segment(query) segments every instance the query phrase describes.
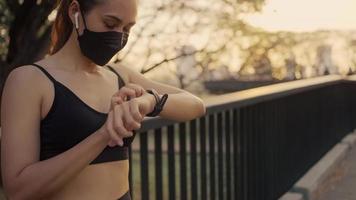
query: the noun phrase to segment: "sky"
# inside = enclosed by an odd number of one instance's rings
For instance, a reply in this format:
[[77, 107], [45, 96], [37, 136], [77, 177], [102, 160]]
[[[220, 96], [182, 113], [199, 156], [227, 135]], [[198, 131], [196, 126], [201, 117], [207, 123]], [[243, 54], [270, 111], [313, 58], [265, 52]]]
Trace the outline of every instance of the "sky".
[[356, 0], [266, 0], [266, 3], [261, 13], [253, 14], [246, 17], [247, 21], [254, 25], [270, 31], [295, 31], [299, 32], [306, 31], [313, 31], [321, 29], [353, 30], [356, 30]]

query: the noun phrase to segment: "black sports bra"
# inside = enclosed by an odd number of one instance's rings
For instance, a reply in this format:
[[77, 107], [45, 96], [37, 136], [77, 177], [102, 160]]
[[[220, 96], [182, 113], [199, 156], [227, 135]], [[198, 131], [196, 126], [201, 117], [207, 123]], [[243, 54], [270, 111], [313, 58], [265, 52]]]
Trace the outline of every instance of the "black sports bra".
[[[51, 107], [47, 115], [40, 121], [40, 160], [44, 160], [50, 158], [68, 150], [80, 142], [100, 128], [105, 122], [107, 117], [107, 113], [99, 112], [91, 107], [83, 101], [67, 87], [53, 78], [44, 68], [36, 64], [31, 64], [37, 67], [53, 82], [55, 93], [54, 99]], [[128, 147], [132, 142], [136, 134], [133, 130], [133, 137], [124, 138], [124, 145], [112, 147], [108, 146], [89, 164], [93, 164], [128, 159]], [[108, 68], [118, 76], [119, 89], [125, 84], [121, 77], [112, 67], [108, 66]]]

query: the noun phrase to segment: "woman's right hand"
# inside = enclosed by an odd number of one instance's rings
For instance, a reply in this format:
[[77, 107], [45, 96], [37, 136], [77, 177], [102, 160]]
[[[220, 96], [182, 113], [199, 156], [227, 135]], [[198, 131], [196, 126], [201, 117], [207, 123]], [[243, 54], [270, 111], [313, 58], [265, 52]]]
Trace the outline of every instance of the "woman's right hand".
[[[124, 102], [129, 100], [128, 98], [130, 97], [131, 99], [136, 98], [141, 96], [145, 93], [145, 89], [141, 86], [136, 84], [130, 83], [128, 84], [127, 84], [119, 90], [113, 95], [111, 99], [111, 103], [110, 110], [111, 110], [117, 105], [119, 105], [123, 103]], [[112, 147], [118, 144], [117, 143], [115, 140], [110, 140], [108, 144], [111, 148]]]
[[130, 113], [126, 114], [125, 115], [128, 105], [129, 104], [124, 104], [116, 105], [113, 109], [109, 111], [105, 124], [100, 128], [108, 137], [108, 144], [110, 147], [117, 146], [115, 145], [123, 146], [124, 142], [123, 143], [123, 138], [133, 136], [132, 130], [134, 130], [139, 129], [141, 125], [138, 121], [134, 120], [130, 122], [129, 121], [130, 126], [125, 125], [126, 121], [125, 118], [128, 118], [127, 115], [131, 115]]
[[140, 128], [142, 120], [144, 119], [144, 115], [147, 111], [147, 101], [143, 98], [135, 98], [128, 101], [123, 102], [120, 104], [116, 104], [110, 111], [107, 116], [107, 119], [105, 123], [102, 127], [106, 133], [110, 136], [110, 139], [107, 144], [111, 147], [118, 145], [123, 147], [123, 138], [133, 136], [132, 131]]

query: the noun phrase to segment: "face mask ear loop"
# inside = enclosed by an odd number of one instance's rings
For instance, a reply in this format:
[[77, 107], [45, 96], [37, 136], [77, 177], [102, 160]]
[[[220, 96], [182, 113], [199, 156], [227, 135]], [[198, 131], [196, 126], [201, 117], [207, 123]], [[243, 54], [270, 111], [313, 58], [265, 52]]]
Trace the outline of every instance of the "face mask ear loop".
[[122, 35], [121, 41], [121, 45], [122, 47], [124, 43], [127, 42], [128, 36], [129, 35], [125, 32], [123, 32]]
[[80, 10], [83, 20], [85, 28], [86, 29], [87, 29], [87, 25], [86, 22], [83, 11], [82, 10], [81, 8]]

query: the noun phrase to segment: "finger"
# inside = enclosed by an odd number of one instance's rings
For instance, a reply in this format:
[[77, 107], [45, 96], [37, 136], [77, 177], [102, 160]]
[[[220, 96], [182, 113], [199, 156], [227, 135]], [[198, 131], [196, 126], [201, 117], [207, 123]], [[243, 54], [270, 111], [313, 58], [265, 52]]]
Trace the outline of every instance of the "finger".
[[118, 96], [114, 96], [113, 98], [112, 96], [112, 102], [117, 103], [119, 104], [124, 102], [122, 98]]
[[110, 140], [108, 144], [108, 146], [113, 147], [117, 145], [117, 144], [114, 140]]
[[131, 111], [131, 104], [135, 104], [135, 101], [133, 100], [123, 106], [124, 116], [125, 127], [126, 126], [127, 126], [129, 130], [137, 129], [140, 128], [141, 124], [139, 123], [142, 121], [135, 119], [132, 112]]
[[138, 103], [135, 100], [131, 100], [130, 103], [130, 110], [131, 114], [135, 120], [135, 121], [140, 122], [143, 120], [143, 117], [139, 109]]
[[119, 135], [123, 137], [127, 137], [132, 136], [128, 130], [125, 127], [122, 120], [123, 120], [123, 116], [124, 114], [122, 110], [122, 105], [118, 106], [115, 106], [114, 111], [114, 128], [118, 133]]
[[137, 129], [140, 128], [140, 123], [137, 122], [133, 117], [130, 111], [130, 105], [127, 103], [122, 105], [123, 109], [124, 115], [123, 119], [124, 118], [125, 125], [128, 129], [129, 130]]
[[123, 103], [123, 99], [122, 98], [117, 96], [113, 96], [111, 99], [110, 110], [114, 110], [113, 109], [115, 106]]
[[143, 88], [141, 88], [141, 96], [147, 91]]
[[131, 89], [135, 90], [136, 97], [142, 96], [145, 90], [140, 86], [136, 84], [128, 84], [128, 87], [133, 88]]
[[120, 138], [118, 134], [113, 128], [113, 114], [111, 111], [111, 115], [110, 119], [107, 124], [107, 128], [109, 133], [111, 137], [111, 142], [109, 142], [109, 145], [114, 146], [118, 145], [121, 146], [123, 145], [123, 141], [121, 137]]
[[120, 89], [118, 96], [122, 98], [125, 102], [127, 99], [126, 97], [134, 98], [136, 97], [136, 93], [135, 90], [127, 87], [124, 87]]
[[114, 113], [113, 112], [109, 112], [108, 116], [107, 125], [106, 123], [106, 128], [110, 135], [111, 139], [113, 139], [116, 143], [117, 144], [121, 146], [123, 145], [123, 141], [119, 136], [118, 134], [113, 127], [114, 123], [113, 125], [114, 116], [113, 118]]
[[112, 95], [112, 98], [122, 99], [122, 101], [126, 101], [126, 98], [125, 98], [128, 94], [127, 95], [127, 91], [128, 93], [127, 88], [125, 89], [126, 86], [125, 86], [119, 90]]

